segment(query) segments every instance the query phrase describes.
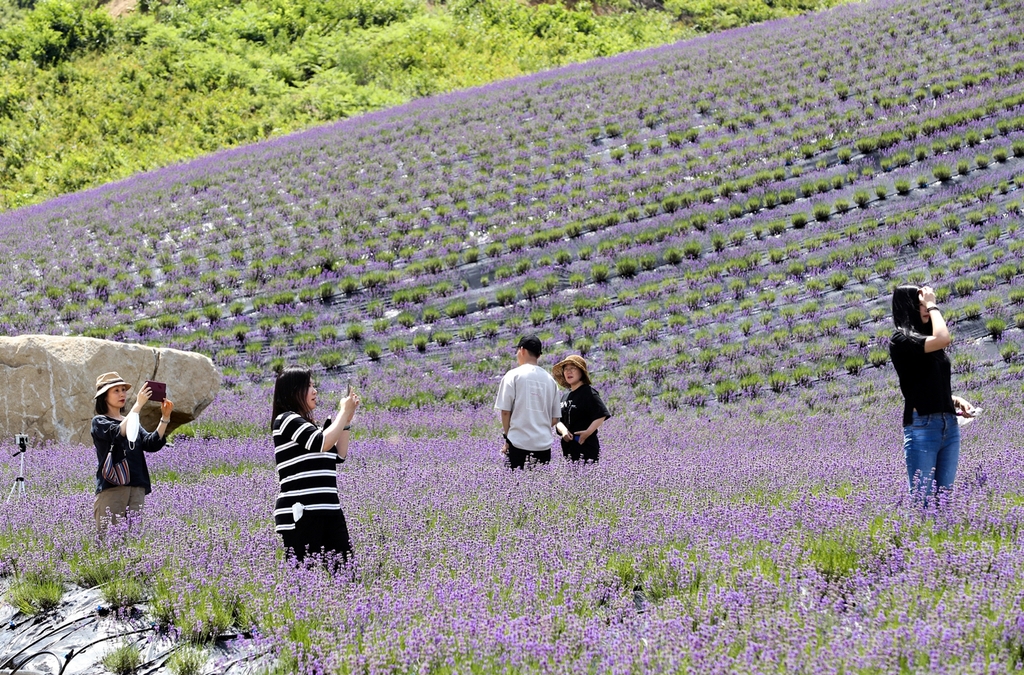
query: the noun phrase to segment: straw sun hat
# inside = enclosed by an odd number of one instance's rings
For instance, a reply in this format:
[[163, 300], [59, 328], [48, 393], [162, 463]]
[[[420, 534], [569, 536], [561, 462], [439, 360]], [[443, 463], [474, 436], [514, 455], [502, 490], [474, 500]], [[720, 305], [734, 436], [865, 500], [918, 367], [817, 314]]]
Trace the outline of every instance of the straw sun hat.
[[108, 372], [99, 376], [96, 381], [96, 391], [95, 398], [98, 398], [111, 388], [117, 386], [125, 386], [126, 390], [131, 389], [132, 385], [124, 381], [117, 372]]
[[560, 386], [565, 387], [569, 386], [564, 378], [563, 373], [564, 366], [573, 365], [581, 371], [581, 379], [584, 384], [591, 384], [586, 362], [584, 358], [578, 355], [571, 355], [553, 366], [552, 369], [552, 376]]

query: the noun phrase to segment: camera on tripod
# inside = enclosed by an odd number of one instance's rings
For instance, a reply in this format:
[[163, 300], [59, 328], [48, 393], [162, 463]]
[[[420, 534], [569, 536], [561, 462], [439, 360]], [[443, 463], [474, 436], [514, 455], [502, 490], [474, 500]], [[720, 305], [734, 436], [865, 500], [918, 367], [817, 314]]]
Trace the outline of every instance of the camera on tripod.
[[25, 494], [25, 457], [27, 450], [29, 438], [27, 434], [16, 434], [15, 438], [16, 448], [12, 453], [12, 457], [16, 457], [20, 456], [20, 461], [19, 472], [11, 488], [6, 501], [9, 502], [16, 493], [23, 498]]

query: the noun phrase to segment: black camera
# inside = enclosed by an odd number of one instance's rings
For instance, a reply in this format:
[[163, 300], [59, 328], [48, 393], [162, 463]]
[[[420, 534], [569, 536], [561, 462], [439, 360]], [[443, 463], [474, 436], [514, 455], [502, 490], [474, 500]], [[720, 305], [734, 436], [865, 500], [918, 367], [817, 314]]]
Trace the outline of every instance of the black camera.
[[24, 434], [17, 434], [15, 437], [16, 445], [17, 443], [19, 453], [23, 453], [27, 451], [29, 437]]

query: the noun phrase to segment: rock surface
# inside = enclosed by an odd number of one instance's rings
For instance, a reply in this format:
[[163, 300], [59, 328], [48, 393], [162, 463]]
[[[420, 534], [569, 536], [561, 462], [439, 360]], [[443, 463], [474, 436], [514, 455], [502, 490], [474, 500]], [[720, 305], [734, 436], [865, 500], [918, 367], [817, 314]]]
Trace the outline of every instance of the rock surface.
[[[134, 404], [136, 394], [147, 379], [167, 383], [168, 396], [175, 404], [168, 431], [195, 419], [214, 399], [220, 387], [221, 375], [209, 358], [197, 353], [89, 338], [36, 335], [15, 337], [0, 337], [0, 444], [13, 443], [14, 434], [27, 433], [33, 441], [47, 440], [91, 444], [90, 423], [94, 413], [95, 380], [102, 373], [116, 371], [133, 386], [128, 397], [127, 409]], [[139, 417], [144, 429], [153, 430], [159, 422], [160, 405], [152, 402], [145, 405]]]

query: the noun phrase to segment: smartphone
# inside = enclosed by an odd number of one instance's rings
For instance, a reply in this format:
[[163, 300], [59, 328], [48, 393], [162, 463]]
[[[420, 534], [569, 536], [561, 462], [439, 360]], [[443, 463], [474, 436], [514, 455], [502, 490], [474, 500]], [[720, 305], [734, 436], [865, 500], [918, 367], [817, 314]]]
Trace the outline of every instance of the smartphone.
[[150, 401], [157, 402], [161, 402], [165, 400], [166, 396], [166, 384], [162, 382], [150, 381], [146, 380], [145, 385], [149, 387], [151, 391]]

